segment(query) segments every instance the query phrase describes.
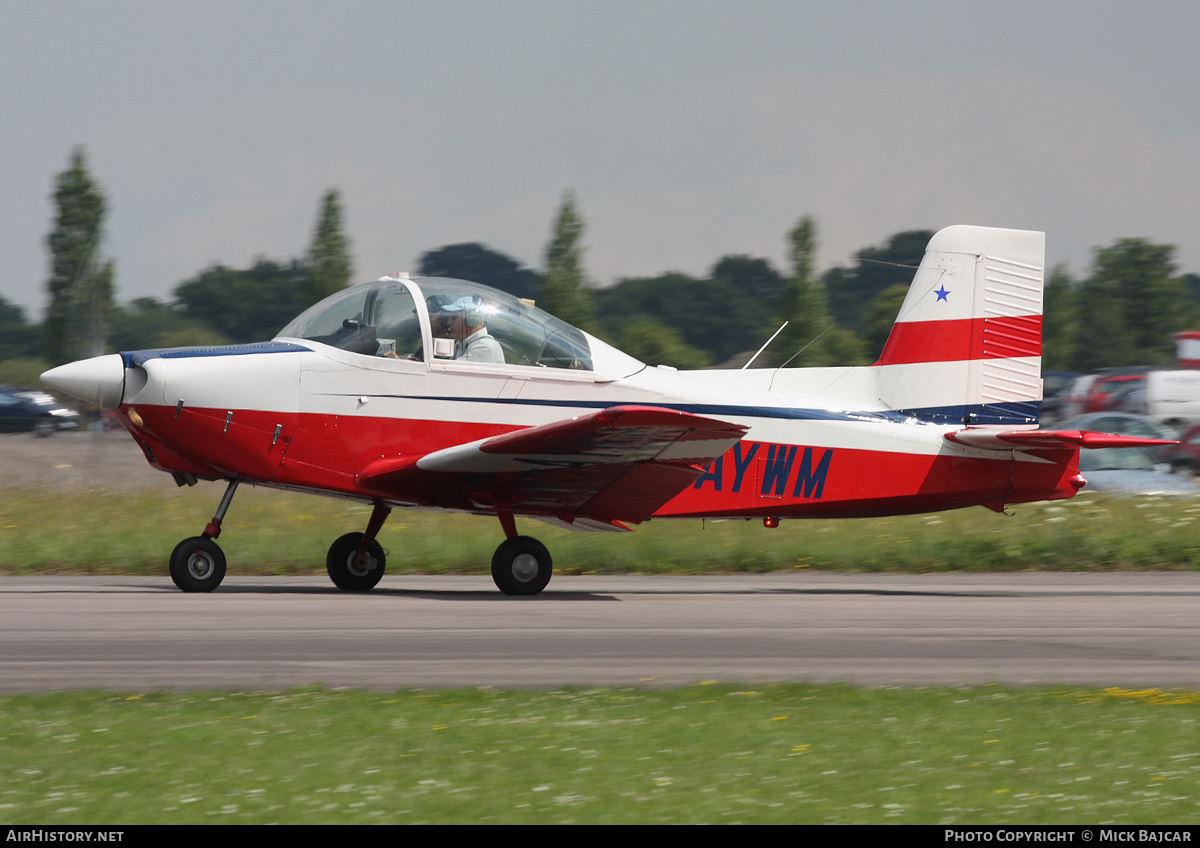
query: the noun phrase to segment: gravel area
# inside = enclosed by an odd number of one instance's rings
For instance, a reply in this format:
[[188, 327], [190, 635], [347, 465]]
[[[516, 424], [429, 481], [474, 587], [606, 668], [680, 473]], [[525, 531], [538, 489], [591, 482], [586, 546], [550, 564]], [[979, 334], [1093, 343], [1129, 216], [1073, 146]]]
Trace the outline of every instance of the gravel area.
[[150, 466], [138, 446], [124, 430], [117, 431], [60, 433], [49, 437], [38, 437], [30, 433], [0, 433], [0, 486], [8, 488], [26, 486], [47, 486], [61, 490], [103, 489], [125, 491], [156, 487], [166, 490], [175, 489], [175, 484], [171, 476]]

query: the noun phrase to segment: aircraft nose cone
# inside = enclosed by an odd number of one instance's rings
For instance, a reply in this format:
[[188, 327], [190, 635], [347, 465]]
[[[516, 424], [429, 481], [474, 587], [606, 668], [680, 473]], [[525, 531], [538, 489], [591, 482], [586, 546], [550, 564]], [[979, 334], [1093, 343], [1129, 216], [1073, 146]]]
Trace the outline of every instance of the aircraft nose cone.
[[113, 409], [119, 407], [123, 394], [125, 369], [122, 357], [118, 354], [111, 354], [65, 364], [44, 372], [40, 379], [49, 386], [81, 400]]

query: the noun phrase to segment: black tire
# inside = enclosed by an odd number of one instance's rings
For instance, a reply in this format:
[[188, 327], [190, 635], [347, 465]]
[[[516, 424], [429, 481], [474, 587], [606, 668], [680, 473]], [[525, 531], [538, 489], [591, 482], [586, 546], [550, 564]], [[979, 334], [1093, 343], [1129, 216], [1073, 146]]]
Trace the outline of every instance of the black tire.
[[169, 568], [171, 577], [178, 588], [185, 592], [211, 592], [219, 586], [226, 573], [226, 559], [224, 553], [213, 540], [203, 537], [191, 537], [180, 542], [171, 554]]
[[384, 574], [386, 563], [386, 555], [376, 540], [368, 547], [366, 567], [359, 567], [355, 562], [359, 546], [364, 534], [359, 531], [342, 536], [333, 543], [328, 551], [326, 565], [329, 576], [337, 587], [345, 591], [368, 591], [378, 584]]
[[510, 595], [536, 595], [546, 587], [552, 576], [552, 559], [546, 547], [532, 537], [518, 536], [506, 540], [496, 550], [492, 559], [492, 576], [497, 587], [504, 593]]
[[56, 434], [57, 427], [54, 421], [49, 419], [41, 419], [36, 422], [34, 429], [35, 436], [44, 438]]

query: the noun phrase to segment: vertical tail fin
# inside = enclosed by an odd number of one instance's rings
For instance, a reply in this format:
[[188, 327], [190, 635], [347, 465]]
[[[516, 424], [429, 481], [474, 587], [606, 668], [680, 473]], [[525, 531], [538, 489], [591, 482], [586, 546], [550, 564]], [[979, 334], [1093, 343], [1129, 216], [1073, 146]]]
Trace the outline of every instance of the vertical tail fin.
[[1044, 232], [953, 225], [933, 235], [878, 363], [880, 398], [888, 408], [936, 422], [1012, 426], [1036, 425], [1042, 392], [1041, 361]]

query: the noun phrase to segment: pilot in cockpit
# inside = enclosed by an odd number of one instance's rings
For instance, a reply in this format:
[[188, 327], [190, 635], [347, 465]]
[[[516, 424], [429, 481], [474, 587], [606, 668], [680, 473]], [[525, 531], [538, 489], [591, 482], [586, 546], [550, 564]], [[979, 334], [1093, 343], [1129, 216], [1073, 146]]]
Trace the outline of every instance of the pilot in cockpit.
[[439, 311], [431, 317], [435, 336], [454, 339], [454, 359], [459, 360], [499, 363], [503, 364], [505, 360], [501, 345], [489, 333], [484, 323], [484, 315], [481, 303], [471, 296], [463, 296], [450, 303], [440, 306]]

